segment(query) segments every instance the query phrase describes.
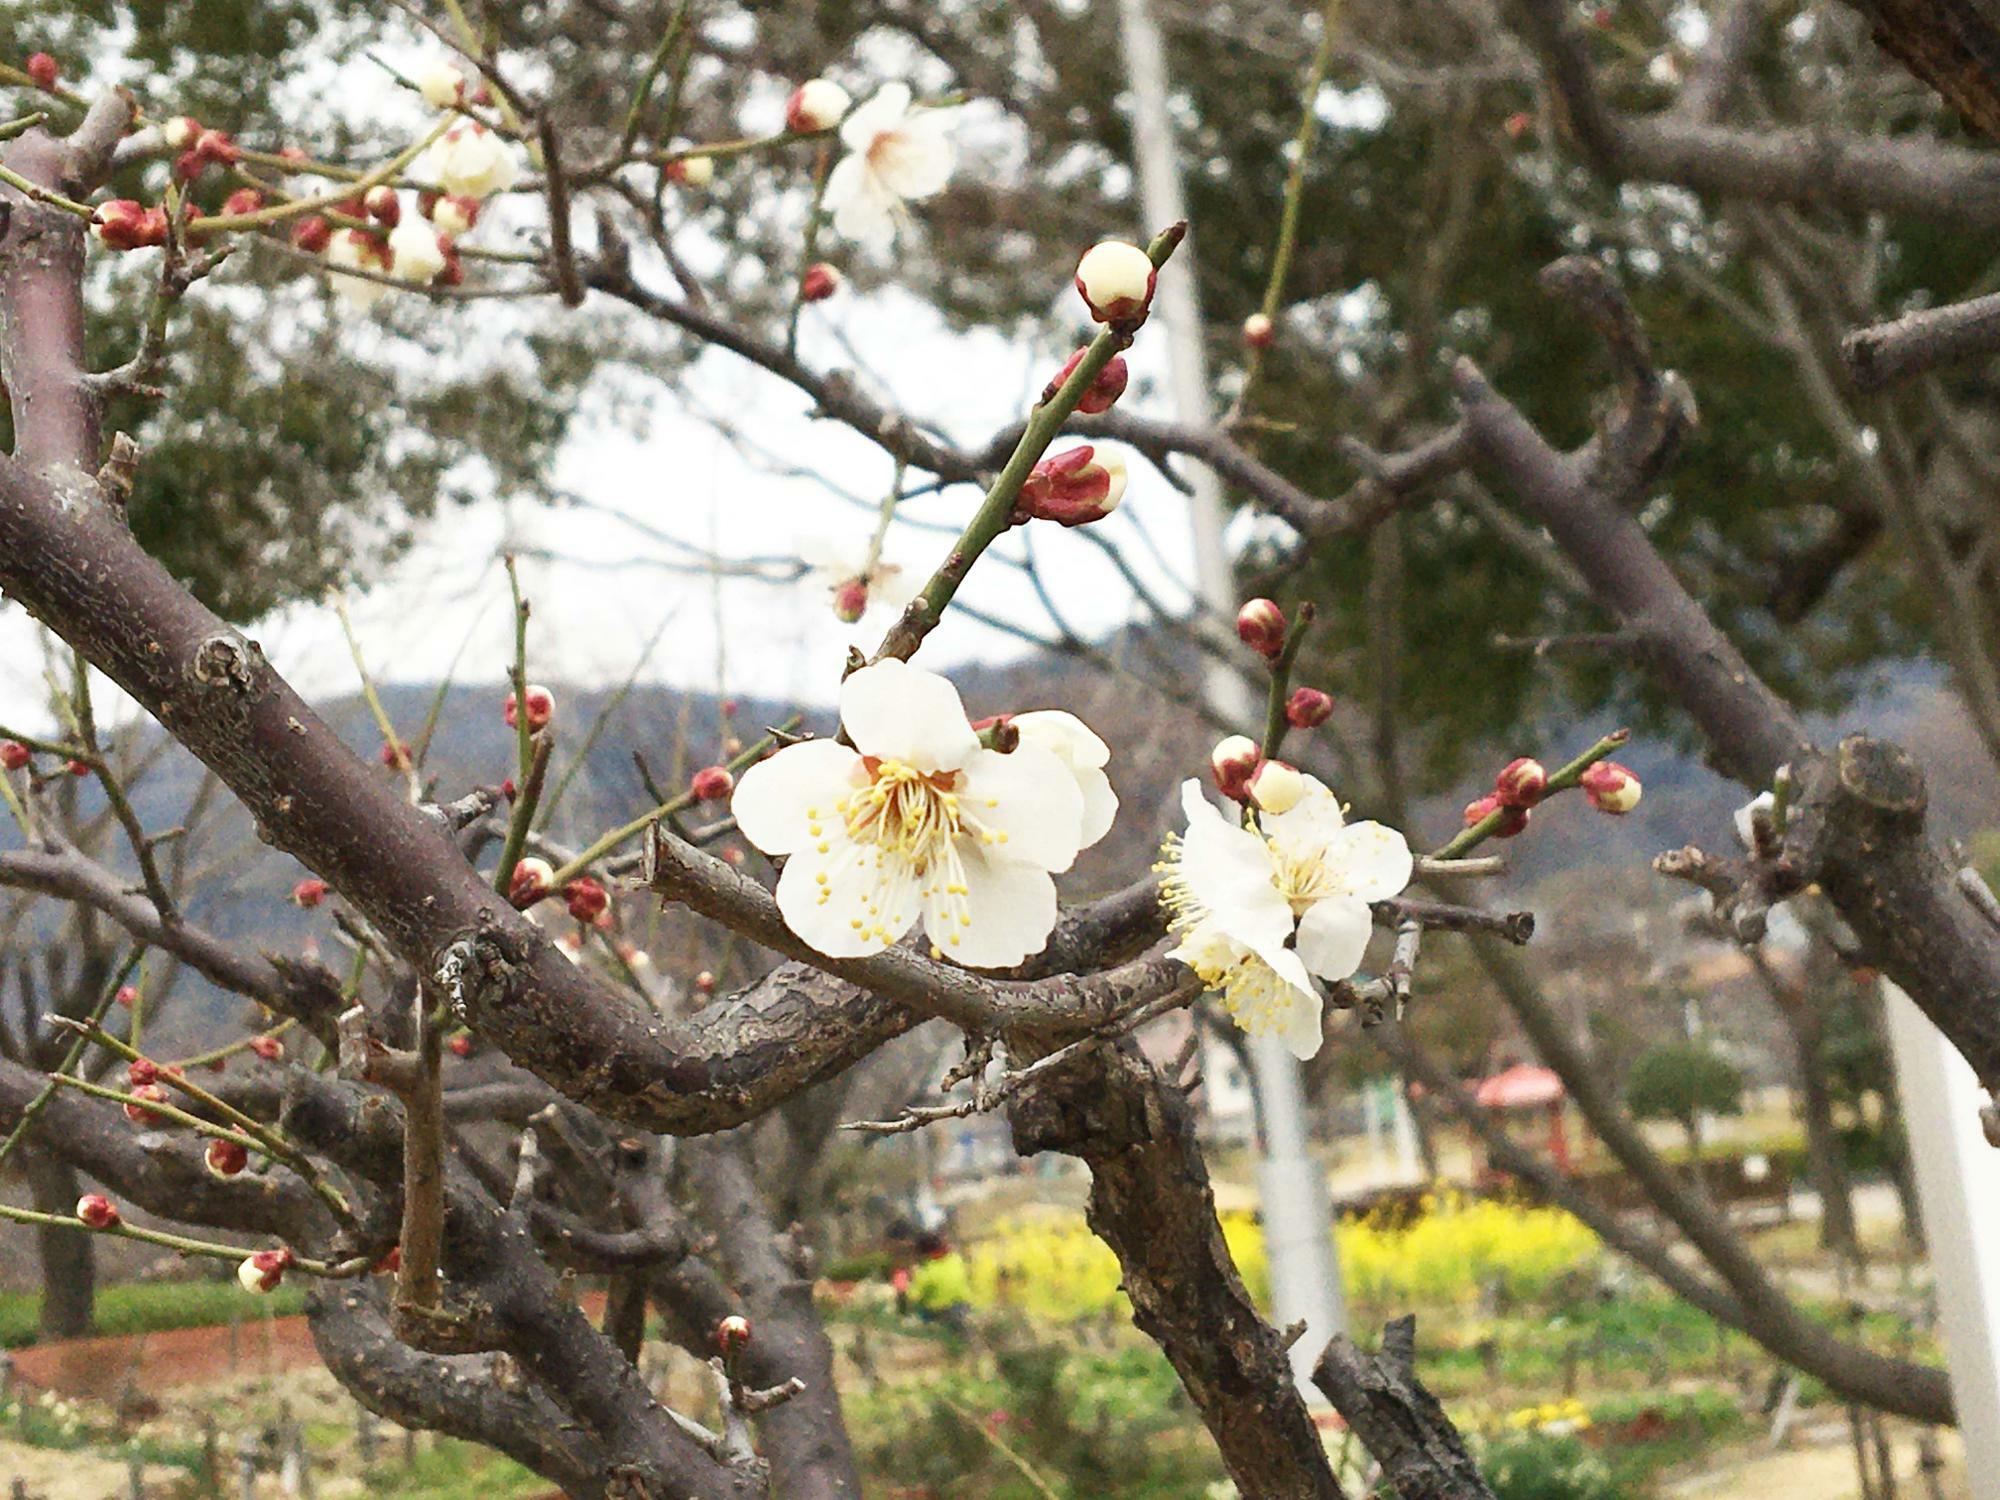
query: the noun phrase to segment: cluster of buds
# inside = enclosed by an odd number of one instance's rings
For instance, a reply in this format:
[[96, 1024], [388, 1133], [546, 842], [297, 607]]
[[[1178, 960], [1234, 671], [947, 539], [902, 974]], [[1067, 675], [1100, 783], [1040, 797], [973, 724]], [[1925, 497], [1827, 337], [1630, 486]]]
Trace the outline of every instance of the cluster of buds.
[[26, 768], [31, 763], [32, 753], [26, 745], [14, 740], [0, 741], [0, 768], [10, 771], [16, 771]]
[[1497, 773], [1492, 791], [1468, 804], [1464, 811], [1464, 826], [1471, 828], [1497, 813], [1503, 814], [1491, 836], [1511, 839], [1528, 826], [1532, 809], [1542, 801], [1548, 790], [1548, 772], [1538, 760], [1518, 756]]
[[788, 99], [785, 111], [785, 124], [788, 131], [795, 134], [813, 134], [832, 129], [846, 115], [852, 99], [842, 86], [828, 79], [814, 78], [796, 88]]
[[1144, 249], [1124, 241], [1104, 241], [1088, 250], [1080, 260], [1075, 275], [1075, 285], [1095, 321], [1118, 325], [1127, 331], [1135, 329], [1146, 317], [1157, 282], [1157, 270]]
[[525, 909], [554, 893], [554, 869], [546, 860], [531, 856], [518, 860], [509, 879], [508, 895], [510, 902], [518, 909]]
[[99, 205], [93, 210], [90, 223], [91, 234], [106, 248], [117, 251], [126, 251], [165, 244], [168, 237], [169, 223], [165, 208], [147, 206], [130, 199], [113, 199]]
[[1640, 803], [1643, 788], [1638, 778], [1627, 768], [1616, 762], [1606, 760], [1596, 762], [1585, 770], [1578, 782], [1594, 809], [1608, 814], [1622, 815], [1630, 812]]
[[[527, 725], [531, 733], [538, 733], [552, 721], [555, 710], [555, 702], [552, 694], [546, 687], [530, 684], [525, 691]], [[520, 709], [514, 693], [510, 691], [503, 701], [503, 719], [508, 728], [518, 727]]]
[[843, 286], [844, 278], [837, 268], [826, 262], [814, 262], [803, 274], [800, 285], [800, 295], [802, 302], [817, 303], [832, 297]]
[[1275, 601], [1261, 597], [1248, 600], [1239, 610], [1236, 622], [1236, 631], [1241, 641], [1268, 659], [1274, 660], [1282, 654], [1287, 640], [1288, 623], [1284, 612]]
[[290, 897], [291, 903], [303, 909], [312, 909], [318, 907], [324, 901], [329, 889], [325, 881], [315, 878], [301, 879], [294, 887]]
[[105, 1194], [89, 1193], [80, 1197], [75, 1207], [75, 1217], [90, 1229], [103, 1231], [115, 1229], [122, 1224], [122, 1217], [116, 1205]]
[[578, 922], [587, 925], [599, 922], [609, 910], [609, 896], [604, 886], [593, 877], [579, 876], [564, 886], [562, 893], [570, 916]]
[[690, 779], [689, 792], [699, 802], [713, 802], [725, 800], [732, 794], [734, 787], [734, 776], [724, 765], [712, 765], [698, 770]]
[[58, 63], [53, 56], [45, 52], [37, 52], [29, 57], [26, 62], [25, 71], [35, 86], [46, 92], [53, 91], [60, 75]]
[[222, 1179], [235, 1178], [248, 1167], [249, 1155], [247, 1148], [237, 1140], [213, 1139], [208, 1144], [204, 1153], [205, 1168], [213, 1175]]
[[[1128, 366], [1123, 356], [1119, 355], [1109, 360], [1084, 392], [1075, 409], [1079, 414], [1096, 415], [1110, 409], [1124, 392], [1129, 380]], [[1045, 387], [1040, 398], [1043, 403], [1051, 401], [1068, 380], [1088, 351], [1080, 347], [1070, 357], [1060, 371]]]
[[1265, 812], [1279, 815], [1295, 807], [1306, 791], [1304, 775], [1287, 762], [1263, 757], [1257, 744], [1246, 736], [1232, 735], [1218, 742], [1211, 752], [1210, 767], [1218, 791], [1233, 801], [1252, 805]]
[[285, 1272], [294, 1265], [294, 1257], [288, 1248], [256, 1252], [238, 1265], [237, 1278], [244, 1290], [257, 1294], [268, 1294], [276, 1291], [282, 1283]]
[[1012, 517], [1016, 525], [1032, 519], [1050, 520], [1069, 528], [1098, 521], [1118, 507], [1124, 496], [1128, 477], [1123, 457], [1114, 450], [1083, 445], [1039, 462], [1021, 487]]

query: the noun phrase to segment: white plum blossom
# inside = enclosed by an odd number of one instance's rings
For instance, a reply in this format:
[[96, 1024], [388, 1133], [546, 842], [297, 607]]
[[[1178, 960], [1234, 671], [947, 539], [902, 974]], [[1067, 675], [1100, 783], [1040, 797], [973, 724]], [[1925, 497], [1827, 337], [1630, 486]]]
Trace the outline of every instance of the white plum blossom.
[[768, 854], [789, 856], [775, 892], [788, 927], [827, 957], [861, 957], [891, 947], [920, 919], [936, 953], [973, 967], [1012, 966], [1044, 947], [1058, 914], [1053, 874], [1068, 869], [1083, 841], [1084, 799], [1075, 777], [1052, 751], [1025, 742], [1008, 755], [984, 747], [968, 722], [956, 689], [947, 679], [891, 658], [853, 672], [841, 687], [841, 718], [854, 747], [815, 739], [787, 747], [743, 773], [731, 807], [743, 835]]
[[1316, 1055], [1322, 1040], [1322, 1000], [1313, 976], [1338, 982], [1357, 972], [1373, 928], [1369, 903], [1398, 895], [1412, 877], [1413, 859], [1403, 835], [1376, 822], [1346, 823], [1339, 801], [1318, 779], [1303, 775], [1304, 793], [1285, 813], [1262, 813], [1258, 829], [1238, 826], [1206, 799], [1195, 779], [1182, 784], [1187, 830], [1166, 845], [1161, 896], [1171, 915], [1170, 928], [1181, 940], [1171, 954], [1194, 970], [1242, 1029], [1254, 1035], [1273, 1031], [1301, 1059]]
[[430, 283], [447, 265], [446, 257], [440, 245], [438, 231], [431, 222], [414, 215], [402, 220], [390, 234], [387, 241], [394, 275], [400, 279], [423, 285]]
[[435, 57], [417, 76], [415, 81], [419, 94], [429, 104], [438, 109], [447, 109], [457, 105], [464, 97], [466, 81], [463, 71], [447, 60]]
[[482, 199], [511, 187], [519, 175], [520, 163], [512, 147], [493, 131], [474, 121], [463, 121], [449, 129], [433, 149], [432, 162], [436, 177], [446, 194]]
[[337, 270], [330, 280], [333, 288], [344, 304], [362, 310], [371, 308], [392, 289], [381, 281], [339, 273], [339, 268], [353, 268], [381, 274], [389, 273], [390, 264], [379, 241], [367, 232], [354, 229], [342, 229], [334, 233], [325, 250], [325, 260]]
[[915, 595], [919, 581], [901, 566], [877, 555], [871, 558], [872, 541], [855, 533], [843, 536], [821, 532], [800, 533], [795, 542], [800, 561], [807, 567], [806, 579], [812, 586], [824, 588], [832, 599], [835, 612], [844, 622], [856, 624], [869, 607], [878, 604], [900, 609]]
[[1111, 754], [1105, 742], [1074, 715], [1058, 710], [1035, 710], [1011, 715], [1011, 723], [1020, 735], [1022, 744], [1049, 750], [1075, 777], [1083, 802], [1080, 848], [1090, 848], [1105, 836], [1114, 821], [1119, 802], [1104, 770]]
[[911, 107], [911, 92], [905, 84], [890, 83], [848, 114], [838, 133], [848, 152], [827, 177], [824, 202], [838, 233], [880, 251], [891, 244], [906, 201], [926, 198], [944, 188], [956, 162], [945, 111]]

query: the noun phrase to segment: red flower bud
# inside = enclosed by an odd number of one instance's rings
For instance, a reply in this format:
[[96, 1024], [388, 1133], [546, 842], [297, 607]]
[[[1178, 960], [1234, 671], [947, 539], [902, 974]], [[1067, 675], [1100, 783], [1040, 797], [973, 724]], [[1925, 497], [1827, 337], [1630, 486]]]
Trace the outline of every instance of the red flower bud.
[[258, 1252], [239, 1264], [238, 1279], [246, 1291], [261, 1294], [273, 1293], [281, 1285], [284, 1274], [295, 1262], [288, 1248]]
[[362, 203], [366, 214], [388, 228], [396, 227], [400, 221], [400, 200], [394, 188], [384, 184], [370, 188], [363, 196]]
[[258, 190], [251, 188], [242, 188], [233, 192], [225, 199], [222, 212], [226, 215], [237, 216], [253, 213], [263, 206], [263, 195]]
[[160, 1071], [158, 1064], [149, 1058], [141, 1057], [133, 1060], [128, 1064], [127, 1073], [128, 1088], [134, 1088], [158, 1082]]
[[1113, 450], [1100, 450], [1085, 444], [1039, 462], [1023, 484], [1013, 513], [1016, 523], [1034, 519], [1050, 520], [1067, 527], [1089, 524], [1113, 512], [1121, 502], [1126, 489], [1127, 473], [1123, 458]]
[[734, 786], [733, 774], [725, 767], [720, 765], [712, 765], [695, 772], [689, 783], [690, 792], [699, 801], [719, 801], [730, 796]]
[[1244, 643], [1268, 658], [1276, 658], [1283, 650], [1287, 633], [1286, 615], [1275, 602], [1267, 598], [1253, 598], [1240, 607], [1236, 622], [1237, 635]]
[[115, 1002], [123, 1008], [130, 1009], [137, 1004], [139, 997], [139, 992], [136, 987], [128, 984], [120, 987], [115, 994]]
[[509, 884], [509, 899], [514, 906], [523, 910], [552, 894], [554, 870], [546, 860], [531, 856], [520, 860], [513, 870]]
[[1333, 700], [1327, 693], [1311, 687], [1301, 687], [1294, 690], [1287, 701], [1286, 714], [1289, 725], [1299, 729], [1312, 729], [1326, 722], [1333, 710]]
[[67, 770], [71, 776], [80, 779], [88, 779], [92, 773], [92, 768], [89, 763], [81, 759], [72, 759], [67, 762]]
[[1477, 825], [1496, 812], [1505, 814], [1501, 821], [1492, 831], [1491, 837], [1508, 838], [1518, 835], [1528, 824], [1531, 815], [1526, 807], [1509, 807], [1502, 803], [1497, 795], [1489, 794], [1467, 805], [1464, 811], [1464, 825], [1469, 828]]
[[294, 887], [290, 898], [293, 903], [303, 909], [314, 909], [323, 902], [328, 892], [328, 887], [325, 881], [314, 878], [307, 878], [299, 881]]
[[1547, 773], [1541, 762], [1523, 756], [1510, 762], [1495, 776], [1494, 793], [1505, 806], [1531, 809], [1542, 800], [1547, 791]]
[[1235, 735], [1227, 737], [1216, 744], [1211, 753], [1210, 766], [1218, 791], [1235, 801], [1248, 801], [1250, 782], [1262, 758], [1257, 744], [1245, 736]]
[[851, 100], [846, 90], [836, 83], [825, 79], [813, 79], [797, 87], [788, 99], [785, 114], [786, 129], [795, 134], [811, 134], [828, 130], [839, 123], [848, 110]]
[[1524, 136], [1532, 126], [1532, 116], [1526, 112], [1517, 112], [1507, 117], [1503, 124], [1503, 129], [1510, 139], [1518, 140]]
[[441, 235], [439, 241], [440, 249], [444, 259], [443, 267], [432, 281], [435, 286], [456, 287], [464, 284], [465, 274], [462, 259], [454, 243]]
[[45, 91], [53, 91], [59, 78], [59, 67], [53, 56], [45, 52], [37, 52], [27, 59], [25, 71], [36, 86]]
[[1592, 806], [1602, 812], [1617, 815], [1628, 813], [1640, 803], [1642, 792], [1641, 781], [1627, 768], [1613, 761], [1598, 761], [1584, 771], [1579, 782]]
[[578, 922], [587, 924], [597, 921], [609, 908], [609, 896], [603, 885], [591, 877], [581, 876], [566, 884], [563, 891], [569, 914]]
[[245, 1170], [248, 1164], [249, 1156], [248, 1150], [240, 1143], [232, 1140], [214, 1139], [207, 1144], [204, 1155], [206, 1168], [212, 1174], [221, 1178], [232, 1178]]
[[845, 623], [852, 624], [861, 620], [867, 609], [869, 601], [869, 590], [867, 582], [860, 578], [854, 578], [838, 585], [833, 591], [833, 607], [836, 618]]
[[114, 199], [98, 205], [92, 212], [91, 231], [101, 244], [112, 250], [123, 251], [162, 244], [166, 240], [168, 227], [164, 209], [149, 208], [131, 199]]
[[510, 777], [503, 780], [499, 789], [501, 795], [507, 802], [512, 803], [518, 795], [518, 788], [514, 779]]
[[283, 1044], [276, 1036], [260, 1035], [251, 1038], [247, 1049], [266, 1062], [276, 1062], [282, 1060], [284, 1053]]
[[751, 1326], [748, 1320], [740, 1315], [732, 1315], [722, 1319], [717, 1326], [716, 1339], [719, 1346], [725, 1353], [732, 1353], [748, 1344], [752, 1335]]
[[[1129, 378], [1129, 371], [1124, 356], [1118, 355], [1109, 360], [1084, 393], [1076, 408], [1079, 413], [1087, 415], [1099, 414], [1109, 409], [1125, 391]], [[1040, 399], [1044, 404], [1053, 399], [1068, 380], [1088, 350], [1079, 349], [1073, 353], [1059, 372], [1045, 387]]]
[[814, 303], [828, 299], [838, 291], [844, 282], [844, 278], [837, 268], [826, 262], [816, 262], [806, 270], [801, 280], [800, 295], [803, 302]]
[[193, 153], [201, 162], [227, 166], [235, 165], [243, 158], [241, 149], [227, 132], [215, 129], [204, 129], [194, 142]]
[[392, 768], [397, 768], [411, 758], [408, 744], [399, 741], [384, 744], [379, 751], [379, 758], [382, 764]]
[[102, 1194], [90, 1193], [79, 1198], [75, 1208], [75, 1217], [91, 1229], [106, 1230], [118, 1227], [122, 1221], [120, 1212], [110, 1199]]
[[132, 1122], [143, 1125], [158, 1124], [163, 1117], [144, 1105], [168, 1102], [169, 1095], [166, 1089], [158, 1083], [146, 1083], [128, 1090], [134, 1098], [123, 1105], [125, 1114]]
[[295, 248], [308, 253], [319, 253], [325, 250], [331, 239], [332, 226], [329, 220], [320, 215], [308, 215], [297, 222], [292, 229], [291, 242]]
[[473, 1049], [471, 1037], [463, 1032], [450, 1038], [447, 1046], [455, 1056], [463, 1058], [469, 1056]]
[[[531, 732], [538, 732], [551, 722], [555, 709], [555, 702], [549, 690], [544, 687], [530, 684], [526, 689], [527, 723]], [[503, 703], [503, 718], [509, 728], [517, 727], [518, 710], [514, 693], [509, 692]]]
[[693, 981], [693, 986], [696, 992], [703, 995], [712, 994], [716, 986], [716, 978], [712, 971], [704, 970], [697, 973]]
[[8, 740], [0, 743], [0, 767], [10, 771], [23, 769], [31, 763], [32, 753], [28, 747], [17, 741]]

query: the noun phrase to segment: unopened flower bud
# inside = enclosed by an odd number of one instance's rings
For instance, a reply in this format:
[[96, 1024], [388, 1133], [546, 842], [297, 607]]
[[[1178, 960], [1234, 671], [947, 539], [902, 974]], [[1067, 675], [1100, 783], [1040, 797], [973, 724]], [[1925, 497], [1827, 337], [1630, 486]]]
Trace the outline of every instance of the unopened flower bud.
[[722, 851], [722, 860], [733, 868], [741, 868], [745, 862], [745, 854], [741, 847], [731, 844]]
[[1593, 807], [1602, 812], [1617, 815], [1628, 813], [1640, 803], [1642, 792], [1641, 781], [1627, 768], [1613, 761], [1598, 761], [1584, 771], [1579, 783]]
[[833, 608], [837, 619], [848, 624], [856, 623], [863, 618], [869, 603], [869, 589], [865, 578], [852, 578], [838, 585], [833, 591]]
[[258, 190], [251, 188], [242, 188], [233, 192], [225, 199], [222, 209], [223, 214], [229, 216], [239, 216], [254, 213], [263, 206], [263, 195]]
[[[531, 683], [526, 689], [527, 718], [530, 732], [538, 732], [551, 722], [555, 708], [553, 696], [549, 689]], [[503, 717], [507, 727], [517, 727], [518, 711], [515, 693], [509, 692], [503, 703]]]
[[139, 1057], [128, 1063], [127, 1076], [128, 1089], [158, 1082], [160, 1070], [156, 1062], [149, 1058]]
[[481, 207], [480, 200], [464, 195], [439, 195], [425, 214], [439, 231], [455, 238], [468, 232], [476, 225]]
[[1014, 512], [1015, 520], [1044, 519], [1070, 528], [1096, 521], [1116, 510], [1125, 493], [1128, 477], [1124, 460], [1117, 450], [1084, 445], [1039, 462], [1021, 488]]
[[394, 768], [398, 767], [411, 758], [408, 745], [399, 741], [386, 743], [379, 750], [379, 759], [383, 765]]
[[249, 1160], [248, 1150], [239, 1141], [214, 1139], [208, 1143], [204, 1153], [205, 1166], [212, 1175], [221, 1178], [232, 1178], [245, 1171]]
[[1321, 690], [1309, 687], [1301, 687], [1294, 690], [1287, 700], [1286, 715], [1289, 725], [1299, 729], [1312, 729], [1324, 723], [1331, 715], [1334, 704], [1330, 695]]
[[717, 983], [715, 975], [710, 971], [704, 970], [698, 972], [693, 981], [693, 986], [696, 992], [705, 996], [713, 993]]
[[800, 293], [802, 301], [812, 303], [823, 301], [833, 296], [842, 286], [844, 278], [837, 268], [826, 262], [816, 262], [807, 269], [801, 280]]
[[103, 245], [112, 250], [125, 251], [164, 243], [167, 236], [167, 220], [163, 210], [146, 206], [130, 199], [114, 199], [96, 206], [91, 216], [91, 232]]
[[1502, 818], [1490, 835], [1497, 838], [1509, 838], [1519, 834], [1528, 824], [1531, 815], [1526, 807], [1510, 807], [1502, 803], [1497, 795], [1489, 794], [1467, 805], [1464, 811], [1464, 827], [1474, 827], [1496, 813], [1504, 814]]
[[1503, 129], [1510, 139], [1519, 140], [1532, 128], [1532, 116], [1526, 112], [1517, 112], [1507, 117], [1503, 124]]
[[45, 52], [37, 52], [27, 59], [25, 71], [36, 86], [45, 91], [53, 91], [59, 77], [59, 67], [53, 56]]
[[1247, 316], [1242, 326], [1242, 338], [1245, 345], [1253, 349], [1262, 350], [1271, 346], [1275, 340], [1276, 328], [1273, 320], [1261, 311]]
[[399, 195], [393, 187], [383, 184], [370, 188], [363, 196], [362, 203], [366, 215], [388, 228], [395, 228], [401, 222], [401, 207]]
[[720, 765], [711, 765], [695, 772], [689, 783], [690, 792], [699, 802], [718, 801], [730, 797], [734, 786], [733, 774], [725, 767]]
[[470, 1035], [461, 1033], [452, 1037], [447, 1044], [452, 1053], [456, 1056], [461, 1058], [468, 1057], [474, 1048]]
[[325, 217], [318, 215], [309, 215], [300, 219], [294, 226], [291, 233], [291, 242], [295, 248], [308, 253], [318, 253], [326, 249], [332, 234], [332, 225]]
[[1105, 241], [1089, 249], [1079, 261], [1075, 276], [1076, 286], [1096, 322], [1131, 322], [1144, 317], [1156, 286], [1157, 272], [1145, 250], [1123, 241]]
[[299, 881], [294, 887], [290, 898], [292, 903], [303, 909], [314, 909], [323, 902], [328, 892], [327, 883], [316, 878], [307, 878]]
[[145, 1105], [167, 1103], [169, 1096], [167, 1090], [156, 1082], [136, 1086], [130, 1090], [131, 1099], [122, 1106], [127, 1118], [136, 1124], [151, 1125], [160, 1123], [163, 1117]]
[[667, 180], [674, 183], [696, 188], [706, 187], [712, 182], [715, 170], [713, 159], [706, 155], [692, 155], [672, 160], [663, 170]]
[[509, 900], [517, 908], [524, 909], [549, 896], [553, 890], [553, 868], [545, 859], [529, 856], [518, 861], [509, 880]]
[[[1114, 405], [1127, 387], [1129, 376], [1128, 367], [1123, 355], [1110, 359], [1086, 390], [1075, 408], [1077, 412], [1086, 415], [1100, 414]], [[1087, 353], [1087, 349], [1078, 349], [1044, 389], [1040, 399], [1044, 404], [1053, 399]]]
[[0, 768], [13, 771], [25, 768], [31, 763], [32, 753], [26, 745], [14, 740], [0, 741]]
[[1240, 607], [1236, 622], [1236, 629], [1240, 640], [1267, 658], [1276, 658], [1283, 650], [1287, 633], [1287, 619], [1279, 605], [1267, 598], [1253, 598]]
[[447, 193], [482, 199], [510, 188], [519, 175], [520, 164], [511, 145], [486, 127], [474, 121], [463, 120], [448, 131], [434, 150], [432, 160], [439, 183]]
[[1496, 775], [1493, 792], [1503, 804], [1511, 807], [1532, 808], [1542, 800], [1547, 791], [1547, 774], [1543, 765], [1534, 758], [1520, 757], [1510, 762]]
[[1248, 790], [1252, 801], [1261, 811], [1281, 815], [1295, 807], [1305, 794], [1305, 778], [1293, 767], [1281, 761], [1265, 760], [1256, 769], [1250, 778]]
[[1261, 758], [1258, 745], [1246, 736], [1235, 735], [1227, 737], [1216, 744], [1211, 753], [1210, 763], [1217, 789], [1226, 796], [1238, 801], [1246, 800], [1249, 794], [1249, 784]]
[[609, 896], [604, 886], [592, 877], [580, 876], [567, 884], [562, 891], [569, 914], [578, 922], [587, 924], [597, 921], [609, 908]]
[[170, 149], [177, 152], [190, 149], [202, 134], [200, 122], [192, 116], [179, 116], [168, 120], [162, 127], [162, 138]]
[[88, 779], [92, 774], [92, 768], [89, 762], [73, 758], [67, 762], [66, 768], [71, 776], [78, 779]]
[[276, 1037], [268, 1035], [259, 1035], [252, 1038], [249, 1043], [249, 1050], [259, 1058], [267, 1062], [280, 1062], [284, 1055], [283, 1043]]
[[127, 984], [120, 987], [115, 994], [115, 1003], [123, 1008], [132, 1009], [139, 1001], [139, 991], [135, 986]]
[[460, 103], [464, 96], [466, 79], [460, 69], [444, 58], [433, 59], [417, 76], [415, 82], [419, 93], [425, 102], [438, 109], [448, 109]]
[[732, 1353], [748, 1344], [751, 1338], [751, 1326], [747, 1318], [740, 1315], [732, 1315], [722, 1319], [718, 1325], [716, 1335], [717, 1343], [725, 1353]]
[[122, 1222], [122, 1217], [118, 1209], [109, 1198], [101, 1194], [89, 1193], [80, 1197], [75, 1208], [75, 1217], [88, 1227], [97, 1230], [106, 1230], [118, 1227]]
[[443, 240], [433, 223], [415, 216], [399, 225], [387, 238], [393, 271], [398, 278], [419, 285], [431, 284], [446, 268], [448, 261]]
[[226, 166], [236, 165], [242, 158], [242, 149], [227, 132], [212, 128], [202, 130], [193, 143], [192, 150], [196, 157], [204, 163]]
[[845, 116], [851, 103], [850, 95], [842, 86], [830, 80], [816, 77], [795, 89], [788, 100], [785, 113], [786, 129], [795, 134], [809, 134], [831, 129]]
[[287, 1248], [257, 1252], [240, 1263], [237, 1274], [238, 1281], [246, 1291], [257, 1294], [268, 1294], [276, 1291], [282, 1283], [284, 1274], [294, 1263], [292, 1254]]

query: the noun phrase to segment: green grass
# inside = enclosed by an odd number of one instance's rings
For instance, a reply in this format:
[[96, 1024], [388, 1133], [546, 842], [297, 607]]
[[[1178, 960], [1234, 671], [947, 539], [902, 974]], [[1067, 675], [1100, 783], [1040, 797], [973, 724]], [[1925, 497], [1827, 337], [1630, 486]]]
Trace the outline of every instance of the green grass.
[[[280, 1316], [303, 1311], [304, 1289], [287, 1284], [268, 1297], [252, 1298], [232, 1280], [225, 1282], [198, 1281], [117, 1285], [101, 1289], [96, 1300], [97, 1332], [102, 1335], [129, 1335], [172, 1329], [228, 1324], [233, 1310], [247, 1322], [253, 1324], [268, 1312]], [[36, 1342], [40, 1297], [32, 1293], [0, 1293], [0, 1348], [21, 1347]]]
[[405, 1467], [399, 1453], [367, 1470], [368, 1493], [398, 1496], [398, 1500], [521, 1500], [550, 1493], [553, 1488], [547, 1480], [488, 1450], [457, 1441], [445, 1441], [419, 1451], [415, 1464]]

